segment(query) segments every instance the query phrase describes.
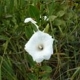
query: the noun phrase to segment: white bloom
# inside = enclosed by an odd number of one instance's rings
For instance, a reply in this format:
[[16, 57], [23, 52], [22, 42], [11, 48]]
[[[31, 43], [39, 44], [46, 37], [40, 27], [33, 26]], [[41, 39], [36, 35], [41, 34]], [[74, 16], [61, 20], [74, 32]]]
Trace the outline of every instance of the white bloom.
[[[44, 21], [48, 21], [50, 19], [46, 16], [47, 15], [43, 16]], [[41, 18], [42, 18], [41, 14], [40, 17]]]
[[37, 22], [31, 18], [26, 18], [24, 21], [24, 23], [28, 23], [29, 22], [33, 23], [36, 27], [38, 30], [39, 28], [40, 27], [36, 24]]
[[38, 23], [31, 18], [26, 18], [24, 21], [24, 23], [32, 22], [34, 24]]
[[48, 21], [50, 19], [46, 16], [44, 16], [44, 20]]
[[[53, 53], [53, 42], [54, 40], [50, 35], [39, 30], [39, 26], [35, 23], [38, 23], [31, 18], [26, 18], [24, 22], [26, 23], [30, 22], [34, 24], [36, 27], [38, 31], [34, 33], [30, 39], [26, 44], [25, 46], [25, 50], [32, 56], [33, 60], [37, 62], [38, 63], [42, 62], [44, 60], [49, 60], [51, 56]], [[44, 20], [48, 19], [45, 15]]]
[[54, 40], [50, 35], [39, 30], [38, 31], [34, 33], [30, 39], [26, 44], [25, 46], [25, 50], [32, 56], [33, 60], [37, 62], [38, 63], [42, 62], [44, 60], [49, 60], [51, 56], [53, 53], [53, 42]]

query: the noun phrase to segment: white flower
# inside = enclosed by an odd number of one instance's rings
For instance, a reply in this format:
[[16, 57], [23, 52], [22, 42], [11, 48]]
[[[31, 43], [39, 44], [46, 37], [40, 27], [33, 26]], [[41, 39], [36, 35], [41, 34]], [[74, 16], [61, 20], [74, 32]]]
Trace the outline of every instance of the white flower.
[[38, 63], [42, 62], [44, 60], [49, 60], [51, 56], [53, 53], [53, 42], [54, 40], [50, 35], [39, 30], [38, 31], [34, 33], [30, 39], [26, 44], [25, 46], [25, 50], [32, 56], [33, 60], [37, 62]]
[[36, 24], [37, 22], [31, 18], [26, 18], [24, 21], [24, 23], [28, 23], [29, 22], [33, 23], [36, 27], [38, 30], [39, 28], [40, 27]]
[[34, 24], [38, 23], [31, 18], [26, 18], [24, 21], [24, 23], [32, 22]]
[[[26, 23], [30, 22], [34, 24], [36, 27], [38, 31], [34, 33], [30, 39], [25, 45], [25, 50], [32, 56], [33, 60], [37, 62], [38, 63], [42, 62], [44, 60], [49, 60], [51, 56], [53, 53], [53, 42], [54, 40], [50, 35], [39, 30], [39, 26], [35, 23], [38, 23], [31, 18], [26, 18], [24, 22]], [[44, 20], [48, 19], [45, 15]]]
[[44, 20], [47, 21], [50, 19], [46, 16], [44, 16]]
[[[48, 21], [50, 19], [46, 16], [47, 15], [43, 16], [44, 21]], [[40, 17], [41, 18], [42, 18], [41, 14]]]

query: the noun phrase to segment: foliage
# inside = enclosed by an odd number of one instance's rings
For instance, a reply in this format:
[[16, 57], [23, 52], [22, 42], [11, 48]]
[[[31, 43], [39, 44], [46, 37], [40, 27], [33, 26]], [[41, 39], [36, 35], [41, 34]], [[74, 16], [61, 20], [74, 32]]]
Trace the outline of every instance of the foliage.
[[[80, 80], [80, 38], [80, 2], [77, 0], [0, 0], [0, 80]], [[31, 17], [36, 20], [38, 25], [39, 25], [41, 30], [45, 29], [46, 33], [47, 32], [55, 38], [56, 40], [53, 46], [54, 46], [54, 53], [49, 61], [44, 61], [40, 64], [36, 64], [32, 59], [30, 55], [29, 55], [25, 52], [24, 47], [25, 44], [29, 39], [32, 36], [34, 27], [33, 28], [31, 27], [35, 25], [28, 24], [24, 24], [24, 19], [27, 17]], [[42, 17], [46, 15], [47, 17], [48, 15], [49, 21], [45, 21]], [[40, 17], [41, 15], [41, 19]]]

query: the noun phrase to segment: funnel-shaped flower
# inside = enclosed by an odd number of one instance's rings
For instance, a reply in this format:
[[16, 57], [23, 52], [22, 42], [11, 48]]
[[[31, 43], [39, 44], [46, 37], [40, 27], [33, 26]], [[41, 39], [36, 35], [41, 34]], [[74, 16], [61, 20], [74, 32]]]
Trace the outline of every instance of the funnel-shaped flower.
[[38, 63], [42, 62], [44, 60], [49, 60], [51, 56], [53, 53], [53, 42], [54, 40], [50, 35], [39, 30], [38, 31], [34, 33], [30, 39], [26, 44], [25, 46], [25, 50], [32, 56], [33, 60], [37, 62]]

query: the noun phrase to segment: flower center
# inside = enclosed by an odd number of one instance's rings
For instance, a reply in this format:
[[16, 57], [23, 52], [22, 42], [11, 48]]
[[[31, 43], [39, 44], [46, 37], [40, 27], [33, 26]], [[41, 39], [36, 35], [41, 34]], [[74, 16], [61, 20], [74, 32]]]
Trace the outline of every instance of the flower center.
[[43, 50], [44, 46], [43, 48], [43, 45], [39, 45], [38, 48], [38, 50]]

